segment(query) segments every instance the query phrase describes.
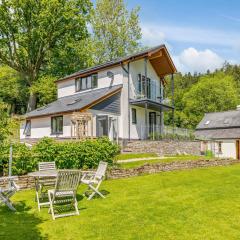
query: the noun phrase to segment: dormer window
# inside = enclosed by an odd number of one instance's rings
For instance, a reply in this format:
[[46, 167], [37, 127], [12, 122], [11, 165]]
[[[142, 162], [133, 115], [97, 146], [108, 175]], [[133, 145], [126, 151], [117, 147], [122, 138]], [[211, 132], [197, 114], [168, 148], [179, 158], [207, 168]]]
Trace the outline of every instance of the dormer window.
[[90, 89], [96, 88], [98, 85], [98, 76], [97, 74], [93, 74], [85, 77], [77, 78], [75, 80], [75, 88], [76, 92], [85, 90]]

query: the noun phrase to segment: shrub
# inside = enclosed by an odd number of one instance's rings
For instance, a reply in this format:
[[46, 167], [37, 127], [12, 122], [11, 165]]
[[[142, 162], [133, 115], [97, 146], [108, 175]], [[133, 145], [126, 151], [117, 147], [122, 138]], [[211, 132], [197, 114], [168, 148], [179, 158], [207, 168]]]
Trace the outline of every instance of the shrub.
[[214, 153], [210, 150], [208, 150], [205, 152], [205, 156], [208, 157], [214, 157]]
[[[63, 169], [71, 169], [75, 168], [80, 169], [85, 169], [94, 168], [98, 166], [99, 161], [105, 161], [112, 165], [114, 157], [118, 154], [120, 149], [119, 146], [113, 143], [107, 138], [102, 138], [91, 140], [78, 141], [64, 142], [58, 142], [52, 139], [48, 138], [44, 138], [30, 149], [26, 146], [22, 144], [13, 144], [13, 166], [12, 170], [13, 174], [21, 175], [26, 173], [32, 171], [36, 170], [38, 162], [43, 162], [55, 161], [58, 168]], [[4, 145], [0, 145], [0, 163], [3, 168], [6, 173], [8, 168], [9, 155], [9, 151], [10, 145], [6, 144]]]
[[[13, 151], [12, 171], [13, 176], [14, 175], [21, 175], [25, 174], [30, 171], [33, 170], [34, 167], [31, 156], [31, 150], [27, 146], [23, 144], [18, 143], [12, 145]], [[0, 163], [3, 171], [6, 175], [8, 171], [9, 156], [10, 152], [10, 144], [5, 143], [0, 145]]]

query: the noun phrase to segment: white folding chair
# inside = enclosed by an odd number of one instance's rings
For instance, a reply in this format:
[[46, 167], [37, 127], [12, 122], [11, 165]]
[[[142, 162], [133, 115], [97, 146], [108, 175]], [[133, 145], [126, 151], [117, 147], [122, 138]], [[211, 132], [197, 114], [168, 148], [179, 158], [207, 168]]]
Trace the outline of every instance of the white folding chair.
[[16, 211], [16, 209], [14, 208], [12, 203], [10, 199], [20, 188], [15, 182], [16, 177], [10, 176], [12, 177], [8, 176], [10, 177], [1, 177], [0, 180], [1, 181], [5, 183], [3, 184], [7, 186], [3, 188], [0, 187], [0, 204], [4, 204], [5, 205], [10, 209], [13, 211]]
[[91, 195], [88, 198], [88, 200], [91, 200], [95, 194], [97, 194], [103, 198], [105, 198], [105, 196], [98, 190], [105, 176], [105, 175], [107, 168], [108, 163], [106, 162], [100, 161], [96, 172], [90, 171], [83, 171], [83, 176], [81, 180], [81, 182], [87, 185], [88, 185], [89, 189], [93, 190], [92, 191]]
[[[55, 188], [56, 189], [48, 190], [48, 195], [50, 206], [50, 207], [49, 211], [51, 212], [53, 220], [60, 217], [70, 216], [75, 215], [79, 215], [78, 205], [76, 197], [77, 191], [77, 189], [80, 183], [81, 176], [81, 172], [78, 170], [60, 170], [58, 173]], [[63, 214], [55, 214], [54, 207], [58, 204], [66, 204], [69, 203], [73, 205], [76, 211], [72, 212]]]
[[[38, 209], [40, 212], [41, 206], [49, 205], [49, 203], [48, 201], [44, 201], [43, 202], [44, 198], [47, 198], [47, 193], [48, 189], [55, 186], [56, 179], [55, 178], [43, 177], [39, 177], [36, 182], [36, 198], [38, 205]], [[56, 167], [55, 162], [39, 162], [38, 165], [38, 169], [40, 172], [43, 171], [56, 170]]]

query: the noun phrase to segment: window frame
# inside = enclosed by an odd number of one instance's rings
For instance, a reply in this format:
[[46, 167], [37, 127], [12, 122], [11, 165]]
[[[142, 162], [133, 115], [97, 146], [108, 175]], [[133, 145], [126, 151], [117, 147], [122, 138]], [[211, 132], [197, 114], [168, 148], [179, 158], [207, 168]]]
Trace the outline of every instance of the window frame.
[[222, 142], [220, 140], [218, 143], [218, 154], [222, 154]]
[[31, 120], [29, 119], [27, 119], [26, 122], [23, 134], [26, 136], [31, 136]]
[[[56, 116], [52, 116], [51, 119], [51, 133], [52, 135], [56, 135], [63, 134], [63, 115], [60, 115]], [[61, 131], [58, 130], [59, 126], [57, 126], [58, 122], [57, 123], [57, 119], [61, 119], [62, 120], [62, 124], [61, 129], [62, 127]], [[55, 118], [56, 120], [56, 129], [53, 129], [53, 122]]]
[[[96, 73], [94, 74], [88, 75], [83, 77], [75, 78], [75, 92], [79, 92], [91, 89], [97, 88], [98, 86], [98, 74]], [[85, 80], [85, 84], [83, 89], [83, 84]], [[94, 80], [96, 81], [94, 85]], [[96, 77], [96, 79], [93, 78]]]
[[136, 108], [131, 108], [131, 114], [132, 120], [132, 124], [137, 124], [137, 112]]

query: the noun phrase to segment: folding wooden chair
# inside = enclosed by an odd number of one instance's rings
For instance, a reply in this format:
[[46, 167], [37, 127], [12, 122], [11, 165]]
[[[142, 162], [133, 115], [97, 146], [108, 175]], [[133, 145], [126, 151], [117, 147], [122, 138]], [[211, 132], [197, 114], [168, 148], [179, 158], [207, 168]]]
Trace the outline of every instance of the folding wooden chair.
[[0, 204], [5, 204], [3, 205], [9, 206], [7, 207], [13, 211], [16, 211], [16, 209], [14, 208], [12, 203], [10, 199], [20, 188], [19, 187], [14, 181], [17, 178], [12, 176], [10, 178], [10, 176], [8, 177], [1, 177], [0, 180], [1, 181], [5, 182], [6, 186], [5, 188], [1, 188], [0, 186]]
[[106, 162], [100, 161], [96, 172], [92, 171], [83, 171], [83, 176], [81, 180], [81, 182], [87, 185], [88, 185], [89, 189], [93, 190], [92, 191], [92, 193], [88, 198], [88, 200], [91, 200], [95, 194], [97, 194], [103, 198], [105, 198], [105, 196], [98, 190], [105, 176], [105, 175], [107, 168], [108, 163]]
[[[51, 212], [53, 220], [60, 217], [70, 216], [75, 215], [79, 215], [78, 205], [76, 197], [77, 191], [77, 189], [80, 183], [81, 175], [81, 171], [79, 170], [60, 170], [58, 173], [55, 188], [56, 189], [48, 190], [48, 195], [50, 206], [49, 212]], [[70, 204], [69, 203], [73, 205], [76, 211], [72, 212], [63, 214], [55, 214], [54, 209], [55, 211], [54, 207], [58, 204], [68, 204], [66, 203]]]
[[[43, 177], [39, 177], [36, 182], [36, 198], [38, 205], [38, 210], [40, 211], [41, 206], [49, 205], [49, 203], [48, 201], [44, 201], [44, 198], [47, 198], [47, 193], [48, 189], [54, 187], [55, 185], [56, 180], [55, 178]], [[41, 173], [43, 171], [56, 170], [56, 167], [55, 162], [39, 162], [38, 165], [38, 169]]]

